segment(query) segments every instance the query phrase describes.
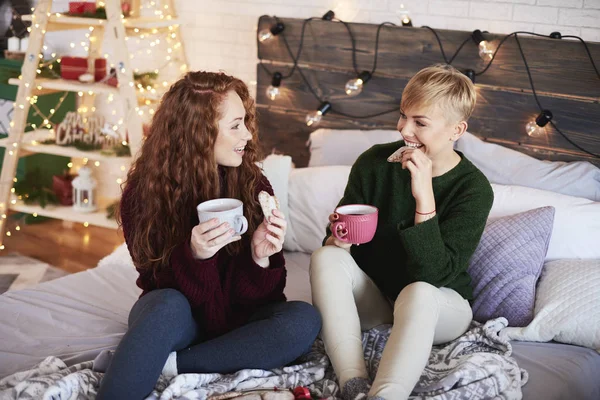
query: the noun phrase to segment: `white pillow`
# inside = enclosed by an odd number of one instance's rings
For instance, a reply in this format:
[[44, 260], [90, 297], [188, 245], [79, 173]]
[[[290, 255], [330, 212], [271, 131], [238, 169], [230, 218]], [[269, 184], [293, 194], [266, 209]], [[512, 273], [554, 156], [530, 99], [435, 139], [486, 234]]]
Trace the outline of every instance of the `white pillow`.
[[467, 132], [456, 142], [455, 149], [463, 152], [470, 161], [479, 168], [492, 183], [508, 185], [517, 185], [541, 189], [574, 196], [587, 198], [596, 201], [600, 201], [600, 169], [588, 162], [555, 162], [539, 160], [514, 150], [495, 144], [486, 142]]
[[294, 229], [295, 241], [298, 247], [296, 251], [302, 251], [310, 253], [321, 247], [322, 240], [325, 236], [325, 229], [328, 223], [328, 217], [342, 197], [348, 180], [351, 166], [324, 166], [293, 169], [290, 174], [289, 191], [289, 203], [290, 219]]
[[553, 340], [564, 343], [579, 345], [595, 349], [600, 352], [600, 276], [600, 260], [558, 260], [545, 263], [536, 293], [535, 316], [533, 320], [526, 328], [504, 328], [500, 334], [512, 340], [546, 342]]
[[310, 153], [309, 167], [336, 165], [351, 165], [355, 162], [359, 155], [374, 145], [384, 143], [394, 142], [403, 139], [398, 130], [349, 130], [327, 129], [322, 128], [312, 132], [309, 139]]
[[257, 164], [263, 169], [263, 174], [267, 177], [280, 204], [280, 209], [285, 216], [287, 223], [287, 228], [284, 243], [284, 249], [292, 251], [297, 251], [297, 247], [293, 228], [293, 224], [290, 220], [289, 203], [288, 198], [290, 173], [293, 168], [292, 160], [290, 156], [284, 155], [271, 154]]
[[555, 212], [553, 231], [545, 260], [579, 258], [589, 258], [600, 259], [600, 202], [596, 202], [583, 198], [575, 197], [553, 192], [519, 186], [509, 186], [492, 184], [494, 195], [494, 202], [489, 218], [494, 219], [545, 206], [554, 206]]
[[[492, 184], [494, 195], [494, 202], [490, 215], [490, 220], [545, 206], [552, 206], [556, 209], [552, 235], [545, 260], [576, 258], [587, 258], [600, 259], [600, 202], [594, 202], [590, 200], [532, 188]], [[320, 247], [328, 217], [343, 195], [351, 166], [324, 166], [293, 169], [290, 174], [289, 191], [289, 222], [293, 226], [294, 242], [287, 244], [289, 250], [311, 252]]]

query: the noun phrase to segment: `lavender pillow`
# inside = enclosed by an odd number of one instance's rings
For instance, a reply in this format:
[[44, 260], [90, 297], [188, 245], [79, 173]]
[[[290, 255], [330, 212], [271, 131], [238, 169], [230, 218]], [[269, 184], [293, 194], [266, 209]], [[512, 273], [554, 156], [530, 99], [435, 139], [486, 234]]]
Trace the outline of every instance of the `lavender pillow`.
[[472, 279], [474, 299], [472, 305], [474, 319], [481, 322], [498, 317], [506, 317], [511, 327], [526, 327], [533, 317], [536, 287], [545, 259], [552, 231], [555, 211], [554, 207], [542, 207], [491, 221], [487, 224], [479, 244], [471, 259], [468, 271]]

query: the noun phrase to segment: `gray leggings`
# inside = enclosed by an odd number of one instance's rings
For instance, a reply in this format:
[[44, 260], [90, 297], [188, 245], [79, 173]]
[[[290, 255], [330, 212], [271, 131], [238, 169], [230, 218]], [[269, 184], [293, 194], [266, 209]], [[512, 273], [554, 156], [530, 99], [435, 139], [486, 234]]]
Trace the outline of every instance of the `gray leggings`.
[[142, 399], [149, 395], [157, 381], [170, 352], [177, 351], [177, 373], [229, 373], [243, 369], [251, 368], [268, 370], [281, 367], [293, 361], [309, 350], [321, 328], [321, 318], [315, 308], [308, 303], [295, 301], [270, 304], [261, 308], [252, 315], [246, 325], [218, 337], [205, 341], [202, 337], [202, 326], [193, 317], [189, 303], [183, 294], [173, 289], [159, 289], [146, 294], [135, 303], [129, 315], [129, 328], [119, 345], [101, 382], [97, 399], [130, 400]]

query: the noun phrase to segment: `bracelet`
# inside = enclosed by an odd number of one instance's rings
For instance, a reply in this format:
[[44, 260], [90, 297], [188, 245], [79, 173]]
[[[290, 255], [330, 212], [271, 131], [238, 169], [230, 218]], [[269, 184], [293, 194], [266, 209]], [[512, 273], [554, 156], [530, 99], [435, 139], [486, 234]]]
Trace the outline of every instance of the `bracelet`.
[[435, 209], [431, 212], [426, 213], [422, 213], [420, 212], [415, 210], [415, 213], [419, 215], [424, 215], [422, 216], [433, 214], [437, 211]]

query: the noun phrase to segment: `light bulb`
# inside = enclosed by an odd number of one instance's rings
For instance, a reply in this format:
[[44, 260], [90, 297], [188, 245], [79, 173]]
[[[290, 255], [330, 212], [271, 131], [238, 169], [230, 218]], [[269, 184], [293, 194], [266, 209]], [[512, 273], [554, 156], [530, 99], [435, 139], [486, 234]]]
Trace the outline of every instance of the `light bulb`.
[[271, 84], [266, 90], [266, 94], [269, 99], [273, 101], [280, 95], [280, 91], [279, 87], [281, 83], [282, 78], [282, 74], [276, 71], [273, 75], [272, 79]]
[[273, 35], [271, 33], [269, 29], [263, 29], [258, 33], [258, 37], [260, 42], [264, 42], [269, 39], [272, 38]]
[[321, 120], [323, 115], [330, 111], [332, 105], [328, 102], [322, 102], [316, 111], [310, 113], [306, 115], [305, 122], [306, 120], [306, 125], [310, 127], [313, 126], [318, 125]]
[[479, 56], [484, 60], [490, 60], [493, 56], [494, 50], [494, 46], [489, 42], [485, 38], [482, 32], [478, 29], [472, 32], [472, 38], [474, 42], [478, 45], [479, 49]]
[[347, 95], [352, 97], [362, 93], [363, 83], [362, 79], [358, 78], [356, 78], [348, 81], [345, 86], [345, 91]]
[[266, 41], [279, 34], [284, 31], [284, 27], [283, 23], [279, 22], [272, 26], [272, 27], [260, 30], [258, 34], [258, 39], [261, 43]]
[[364, 85], [371, 77], [371, 74], [367, 71], [362, 71], [357, 78], [350, 79], [345, 86], [345, 91], [347, 95], [352, 97], [357, 95], [361, 93]]
[[489, 42], [485, 40], [479, 43], [479, 56], [484, 60], [492, 59], [494, 51], [493, 47], [490, 42]]
[[544, 135], [545, 133], [545, 127], [541, 127], [534, 121], [536, 120], [533, 120], [526, 124], [526, 131], [529, 136], [534, 137], [539, 137]]
[[266, 94], [269, 99], [273, 101], [279, 96], [280, 92], [279, 87], [276, 87], [272, 85], [268, 85], [270, 86], [266, 89]]
[[305, 119], [306, 121], [306, 125], [310, 127], [310, 126], [317, 125], [321, 121], [322, 113], [322, 112], [318, 110], [311, 113], [307, 114]]
[[546, 134], [545, 126], [550, 122], [553, 116], [549, 110], [543, 110], [535, 119], [527, 123], [526, 127], [526, 131], [529, 136], [534, 137], [538, 137], [542, 136]]

